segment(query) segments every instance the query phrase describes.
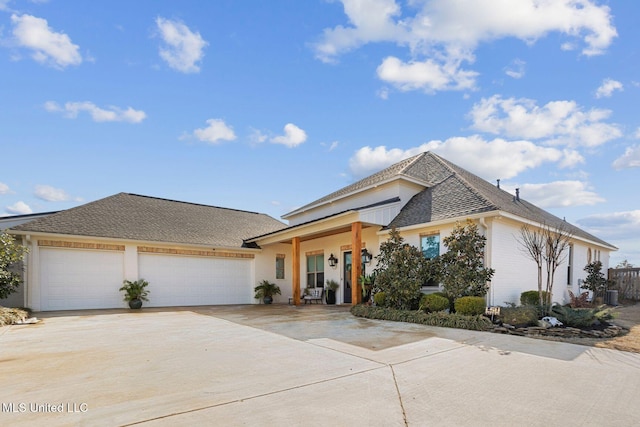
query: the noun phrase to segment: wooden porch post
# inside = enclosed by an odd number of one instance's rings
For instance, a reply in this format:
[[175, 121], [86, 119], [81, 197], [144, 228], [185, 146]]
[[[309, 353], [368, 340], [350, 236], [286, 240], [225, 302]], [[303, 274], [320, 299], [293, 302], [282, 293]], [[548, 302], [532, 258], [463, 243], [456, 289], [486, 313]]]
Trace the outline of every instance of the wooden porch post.
[[361, 251], [362, 241], [362, 222], [353, 222], [351, 228], [352, 265], [351, 279], [352, 281], [352, 305], [358, 305], [362, 300], [362, 290], [359, 281], [360, 276], [362, 273]]
[[300, 238], [295, 236], [292, 240], [292, 290], [293, 302], [296, 306], [300, 304]]

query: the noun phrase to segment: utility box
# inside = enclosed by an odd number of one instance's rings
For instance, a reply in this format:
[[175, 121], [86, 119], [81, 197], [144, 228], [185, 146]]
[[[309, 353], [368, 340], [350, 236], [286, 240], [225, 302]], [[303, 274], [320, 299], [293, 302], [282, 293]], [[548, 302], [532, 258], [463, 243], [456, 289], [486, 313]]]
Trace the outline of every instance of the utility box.
[[606, 293], [606, 304], [613, 306], [617, 306], [618, 304], [618, 290], [608, 290]]

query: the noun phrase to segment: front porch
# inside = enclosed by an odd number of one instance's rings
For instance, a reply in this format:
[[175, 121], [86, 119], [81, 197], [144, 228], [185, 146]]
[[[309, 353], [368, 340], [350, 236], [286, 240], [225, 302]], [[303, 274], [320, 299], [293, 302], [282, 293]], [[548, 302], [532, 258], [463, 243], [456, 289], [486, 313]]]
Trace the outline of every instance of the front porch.
[[289, 228], [252, 240], [264, 250], [279, 248], [286, 248], [284, 256], [291, 281], [291, 303], [297, 306], [303, 303], [303, 293], [306, 288], [312, 289], [323, 288], [328, 280], [335, 280], [339, 285], [336, 295], [336, 304], [356, 305], [362, 301], [362, 289], [359, 282], [360, 275], [371, 273], [371, 259], [377, 254], [380, 225], [361, 221], [358, 212], [350, 212]]

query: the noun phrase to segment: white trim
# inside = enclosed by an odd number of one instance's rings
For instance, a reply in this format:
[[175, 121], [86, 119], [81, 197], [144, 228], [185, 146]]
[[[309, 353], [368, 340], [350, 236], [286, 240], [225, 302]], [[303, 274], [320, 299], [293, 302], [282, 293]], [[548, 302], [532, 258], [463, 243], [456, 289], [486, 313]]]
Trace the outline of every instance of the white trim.
[[125, 244], [147, 246], [174, 247], [195, 248], [201, 249], [205, 248], [209, 250], [217, 250], [229, 252], [244, 252], [257, 254], [263, 251], [260, 249], [239, 247], [235, 246], [230, 247], [226, 246], [218, 246], [203, 244], [194, 244], [178, 242], [151, 241], [145, 240], [137, 240], [122, 238], [118, 238], [95, 236], [91, 236], [64, 234], [49, 233], [28, 231], [16, 231], [15, 235], [28, 235], [37, 240], [53, 239], [70, 241], [71, 240], [92, 241], [117, 242], [121, 244]]

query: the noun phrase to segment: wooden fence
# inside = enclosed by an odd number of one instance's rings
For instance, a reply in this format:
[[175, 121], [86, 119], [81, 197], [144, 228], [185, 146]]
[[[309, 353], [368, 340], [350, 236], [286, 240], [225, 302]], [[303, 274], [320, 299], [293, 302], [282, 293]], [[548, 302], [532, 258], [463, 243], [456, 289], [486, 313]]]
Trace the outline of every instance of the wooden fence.
[[619, 268], [615, 269], [611, 268], [608, 271], [608, 278], [613, 284], [608, 288], [618, 290], [619, 299], [625, 299], [639, 301], [640, 299], [640, 268]]

